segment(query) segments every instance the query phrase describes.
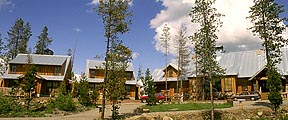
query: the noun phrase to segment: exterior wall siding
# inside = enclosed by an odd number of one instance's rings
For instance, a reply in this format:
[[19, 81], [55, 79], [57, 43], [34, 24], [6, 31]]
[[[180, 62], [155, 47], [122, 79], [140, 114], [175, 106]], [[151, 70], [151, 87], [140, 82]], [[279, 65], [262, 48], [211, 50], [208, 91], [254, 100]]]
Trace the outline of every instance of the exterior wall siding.
[[[63, 66], [47, 65], [35, 65], [37, 68], [37, 74], [41, 75], [60, 76], [64, 74], [63, 72], [65, 68], [65, 64], [61, 65]], [[25, 74], [25, 73], [27, 70], [27, 66], [24, 64], [13, 64], [9, 65], [10, 67], [10, 69], [8, 69], [8, 73], [11, 74]], [[13, 66], [14, 66], [16, 67], [16, 71], [13, 72], [12, 67]], [[55, 70], [57, 66], [59, 69], [60, 70], [56, 73], [55, 73], [56, 71]]]

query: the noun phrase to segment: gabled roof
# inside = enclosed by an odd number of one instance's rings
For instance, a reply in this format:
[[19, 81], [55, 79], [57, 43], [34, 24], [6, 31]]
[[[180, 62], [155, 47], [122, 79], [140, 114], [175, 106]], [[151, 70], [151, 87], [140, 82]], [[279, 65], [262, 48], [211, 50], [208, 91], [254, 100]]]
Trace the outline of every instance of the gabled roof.
[[[93, 60], [86, 60], [86, 71], [87, 73], [89, 69], [104, 69], [105, 67], [105, 61]], [[129, 63], [128, 66], [129, 67], [125, 70], [128, 71], [134, 71], [134, 68], [132, 63]]]
[[[60, 81], [64, 80], [64, 77], [67, 73], [68, 68], [71, 61], [71, 56], [57, 55], [45, 55], [33, 54], [29, 54], [32, 59], [32, 64], [37, 65], [53, 65], [60, 66], [65, 65], [64, 68], [64, 74], [63, 74], [60, 76], [41, 75], [38, 76], [40, 77], [47, 80]], [[8, 62], [10, 64], [27, 64], [27, 58], [28, 54], [18, 54], [14, 59]], [[7, 70], [6, 72], [3, 76], [4, 79], [18, 79], [23, 74], [8, 74]]]
[[[164, 78], [165, 71], [164, 73], [163, 69], [156, 69], [152, 72], [151, 76], [152, 74], [152, 80], [153, 78], [154, 82], [165, 82], [166, 80], [165, 76]], [[168, 77], [167, 79], [168, 83], [170, 81], [177, 81], [177, 77]]]
[[177, 70], [178, 70], [178, 66], [172, 63], [169, 63], [167, 66], [162, 69], [163, 71], [169, 67], [170, 66]]
[[281, 63], [277, 65], [277, 67], [280, 72], [280, 74], [287, 76], [288, 76], [288, 47], [284, 48], [282, 48], [282, 59]]
[[[93, 60], [86, 60], [86, 75], [88, 75], [89, 71], [89, 69], [104, 69], [105, 67], [105, 61]], [[100, 83], [104, 82], [104, 79], [102, 78], [88, 78], [88, 81], [92, 83]], [[124, 84], [131, 85], [136, 85], [136, 80], [126, 80], [126, 83]], [[129, 63], [128, 66], [129, 67], [125, 70], [128, 71], [133, 72], [134, 70], [133, 64], [131, 63]], [[132, 75], [134, 76], [134, 72]]]
[[220, 58], [218, 62], [220, 66], [226, 70], [225, 73], [227, 75], [236, 75], [240, 78], [251, 77], [258, 71], [262, 69], [265, 65], [266, 64], [265, 59], [265, 53], [261, 50], [253, 50], [251, 51], [244, 51], [238, 52], [224, 53], [217, 56]]
[[[238, 77], [239, 78], [249, 78], [254, 77], [264, 69], [266, 64], [266, 55], [264, 51], [262, 50], [253, 50], [249, 51], [243, 51], [237, 52], [223, 53], [217, 54], [217, 59], [218, 63], [221, 67], [225, 69], [225, 75], [234, 75]], [[282, 53], [282, 59], [281, 63], [277, 65], [278, 71], [279, 71], [281, 75], [288, 76], [288, 48], [283, 48], [281, 49]], [[164, 73], [162, 69], [155, 69], [152, 74], [152, 76], [155, 82], [159, 81], [163, 81], [163, 79]], [[196, 67], [195, 60], [191, 62], [188, 78], [189, 77], [196, 77]], [[176, 68], [178, 67], [173, 67]]]
[[[32, 59], [32, 63], [36, 65], [62, 65], [66, 60], [70, 60], [71, 58], [70, 56], [54, 55], [45, 55], [33, 54], [29, 54], [30, 55]], [[22, 54], [18, 54], [13, 60], [9, 61], [9, 63], [18, 64], [27, 64], [27, 58], [28, 54]]]

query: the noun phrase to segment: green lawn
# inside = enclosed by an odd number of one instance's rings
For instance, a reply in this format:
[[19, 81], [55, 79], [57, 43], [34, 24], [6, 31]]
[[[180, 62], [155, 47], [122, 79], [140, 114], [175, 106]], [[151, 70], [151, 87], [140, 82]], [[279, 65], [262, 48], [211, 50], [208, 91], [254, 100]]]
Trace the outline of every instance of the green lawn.
[[[211, 104], [209, 103], [187, 103], [183, 104], [161, 104], [153, 106], [148, 106], [146, 105], [141, 107], [144, 109], [149, 109], [150, 112], [160, 112], [175, 111], [179, 111], [196, 110], [200, 110], [209, 109], [211, 108]], [[217, 108], [227, 108], [232, 107], [232, 104], [228, 103], [223, 103], [219, 104], [214, 104], [214, 107]]]

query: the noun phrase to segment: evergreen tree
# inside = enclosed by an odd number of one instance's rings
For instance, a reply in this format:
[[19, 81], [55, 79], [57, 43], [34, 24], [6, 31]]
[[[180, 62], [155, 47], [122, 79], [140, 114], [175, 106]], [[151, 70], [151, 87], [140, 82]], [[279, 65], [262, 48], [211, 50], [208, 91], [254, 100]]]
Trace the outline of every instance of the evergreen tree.
[[49, 27], [45, 26], [44, 27], [41, 34], [40, 35], [39, 37], [38, 35], [38, 40], [35, 47], [34, 47], [36, 50], [35, 54], [50, 55], [51, 55], [51, 51], [48, 47], [50, 44], [51, 46], [52, 39], [48, 37], [48, 28]]
[[126, 69], [127, 69], [129, 64], [128, 63], [132, 58], [132, 53], [130, 49], [120, 43], [116, 45], [112, 45], [113, 48], [111, 49], [109, 54], [108, 55], [109, 62], [107, 63], [108, 65], [108, 69], [109, 71], [107, 75], [107, 79], [105, 87], [108, 95], [108, 99], [112, 101], [112, 117], [113, 119], [118, 117], [118, 112], [119, 106], [116, 104], [118, 104], [118, 100], [122, 100], [125, 98], [126, 94], [125, 83], [127, 79]]
[[69, 48], [67, 51], [67, 55], [70, 56], [72, 56], [72, 50]]
[[[113, 59], [111, 56], [114, 56], [117, 51], [118, 50], [114, 50], [115, 48], [120, 47], [125, 47], [121, 44], [120, 46], [119, 34], [124, 34], [130, 30], [129, 26], [131, 23], [131, 19], [128, 19], [132, 16], [132, 12], [129, 9], [129, 5], [127, 4], [131, 1], [127, 0], [100, 0], [99, 3], [97, 11], [98, 14], [102, 20], [104, 27], [105, 32], [104, 36], [107, 38], [106, 43], [105, 63], [105, 72], [103, 92], [103, 99], [102, 103], [103, 109], [101, 117], [101, 119], [104, 119], [105, 110], [106, 92], [106, 86], [108, 91], [109, 87], [110, 86], [105, 84], [109, 84], [111, 85], [115, 84], [112, 81], [116, 82], [115, 85], [123, 85], [123, 81], [118, 81], [116, 80], [121, 78], [116, 78], [118, 73], [112, 73], [115, 72], [119, 72], [119, 70], [115, 70], [113, 66], [117, 66], [122, 63], [128, 62], [126, 61], [122, 61], [120, 59]], [[115, 90], [115, 88], [123, 89], [118, 87], [113, 87], [115, 91], [123, 91], [121, 90]], [[114, 105], [115, 100], [113, 103], [113, 109], [118, 107]], [[113, 98], [118, 98], [120, 97], [115, 97], [112, 94]], [[112, 116], [115, 112], [116, 111], [112, 111]], [[126, 68], [124, 67], [120, 67], [121, 69]], [[111, 66], [114, 69], [110, 69]], [[116, 62], [120, 63], [117, 65]], [[119, 60], [121, 61], [117, 61], [115, 60]], [[119, 57], [121, 56], [120, 54]]]
[[6, 58], [4, 53], [5, 47], [5, 46], [2, 39], [1, 34], [0, 32], [0, 75], [2, 75], [6, 72], [6, 68], [7, 64], [5, 61], [7, 60], [5, 60]]
[[23, 83], [24, 83], [22, 87], [22, 88], [26, 94], [27, 93], [28, 93], [27, 102], [27, 107], [29, 110], [30, 103], [32, 100], [32, 96], [31, 94], [34, 90], [35, 92], [36, 80], [37, 70], [35, 66], [36, 65], [32, 65], [32, 59], [30, 55], [28, 53], [27, 57], [27, 61], [26, 68], [27, 69], [23, 79]]
[[78, 99], [80, 104], [85, 105], [85, 106], [93, 104], [91, 102], [91, 100], [89, 96], [89, 85], [87, 77], [86, 78], [85, 74], [82, 74], [80, 79], [79, 86], [79, 95]]
[[18, 19], [12, 28], [7, 32], [8, 36], [8, 38], [6, 38], [8, 42], [7, 45], [8, 52], [7, 54], [9, 59], [13, 59], [14, 58], [20, 53], [27, 53], [27, 44], [29, 40], [29, 39], [32, 35], [31, 28], [29, 23], [26, 23], [26, 25], [24, 25], [24, 21], [20, 18], [21, 19]]
[[[165, 60], [165, 64], [168, 65], [168, 57], [169, 51], [168, 47], [169, 49], [169, 46], [170, 36], [171, 38], [170, 33], [169, 31], [170, 29], [167, 24], [165, 24], [163, 30], [162, 29], [163, 33], [161, 35], [160, 39], [162, 42], [162, 44], [161, 44], [165, 49], [165, 54], [164, 52]], [[168, 69], [165, 69], [165, 74], [166, 72], [165, 79], [165, 90], [166, 102], [167, 100], [168, 88], [167, 83], [168, 73]]]
[[270, 92], [268, 96], [269, 101], [273, 104], [274, 104], [275, 108], [275, 112], [281, 103], [282, 104], [283, 99], [282, 98], [280, 93], [281, 89], [281, 76], [278, 72], [276, 65], [280, 63], [281, 61], [281, 49], [284, 45], [288, 43], [287, 39], [284, 39], [282, 36], [283, 31], [285, 31], [286, 27], [287, 26], [282, 23], [283, 22], [288, 20], [287, 18], [281, 18], [280, 19], [279, 14], [284, 12], [284, 10], [283, 5], [279, 5], [272, 0], [254, 0], [254, 5], [251, 7], [249, 12], [250, 14], [249, 18], [253, 24], [254, 25], [250, 28], [254, 34], [255, 35], [259, 37], [262, 41], [262, 45], [265, 49], [267, 64], [266, 63], [267, 72], [266, 74], [268, 78], [267, 82], [268, 82]]
[[148, 95], [147, 104], [150, 105], [156, 105], [157, 100], [155, 95], [156, 93], [156, 86], [154, 85], [154, 81], [150, 73], [150, 71], [148, 68], [145, 73], [144, 83], [145, 87], [144, 89], [145, 93], [149, 94]]
[[[195, 51], [197, 55], [197, 71], [200, 72], [201, 77], [202, 77], [209, 82], [210, 95], [211, 105], [211, 119], [214, 120], [214, 109], [213, 88], [214, 78], [219, 75], [223, 74], [223, 71], [218, 64], [216, 60], [216, 41], [218, 38], [216, 34], [215, 33], [221, 24], [220, 20], [221, 14], [217, 12], [216, 8], [211, 7], [215, 2], [215, 0], [196, 0], [195, 5], [192, 9], [190, 15], [192, 18], [192, 22], [195, 23], [199, 23], [200, 27], [200, 29], [191, 36], [193, 42], [195, 47]], [[195, 76], [198, 77], [200, 76]]]

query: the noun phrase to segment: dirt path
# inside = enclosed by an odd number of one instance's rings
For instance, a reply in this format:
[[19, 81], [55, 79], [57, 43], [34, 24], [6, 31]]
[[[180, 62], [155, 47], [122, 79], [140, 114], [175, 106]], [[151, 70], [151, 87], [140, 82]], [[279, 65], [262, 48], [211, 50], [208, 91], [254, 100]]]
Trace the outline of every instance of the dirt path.
[[[95, 109], [94, 109], [87, 111], [76, 114], [64, 116], [46, 117], [38, 117], [32, 118], [34, 117], [24, 118], [0, 118], [0, 120], [97, 120], [98, 118], [99, 109], [97, 108]], [[134, 112], [134, 109], [143, 105], [145, 105], [145, 104], [139, 102], [127, 103], [123, 103], [119, 104], [120, 108], [119, 113], [122, 115], [128, 115]], [[107, 105], [106, 108], [107, 106], [105, 113], [105, 118], [110, 118], [112, 113], [111, 112], [111, 105]]]

